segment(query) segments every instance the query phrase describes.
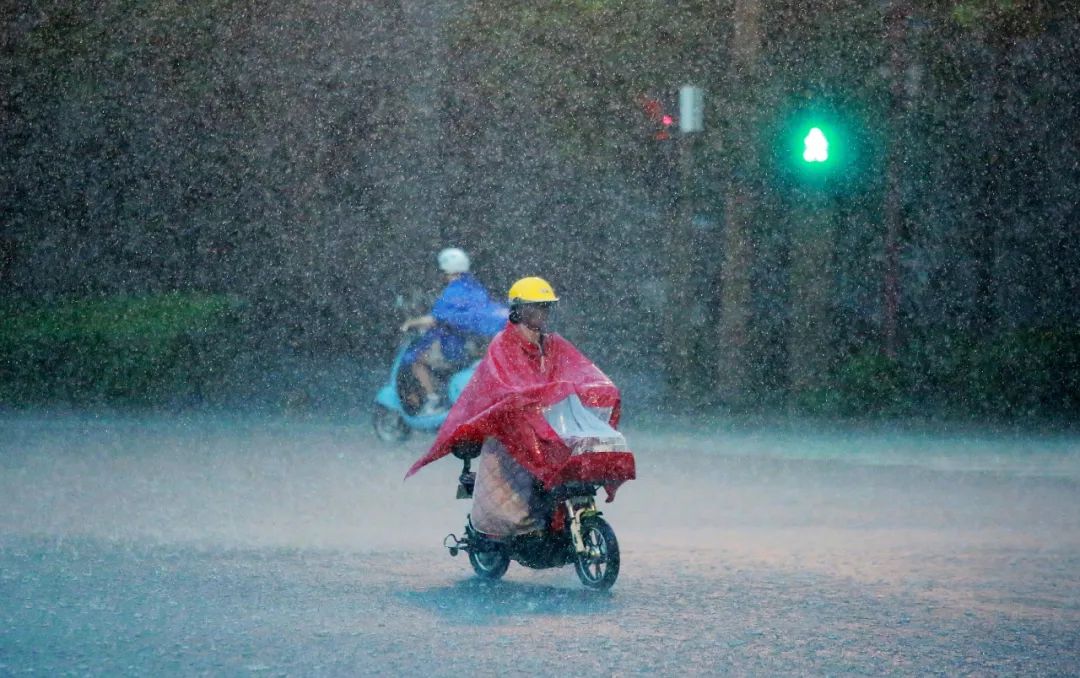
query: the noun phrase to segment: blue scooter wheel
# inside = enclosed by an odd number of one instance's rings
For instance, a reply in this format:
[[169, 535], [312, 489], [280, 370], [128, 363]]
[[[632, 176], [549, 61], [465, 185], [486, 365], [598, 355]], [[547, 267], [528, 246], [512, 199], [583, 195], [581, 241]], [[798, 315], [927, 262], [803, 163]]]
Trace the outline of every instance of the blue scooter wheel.
[[373, 424], [377, 437], [384, 442], [391, 443], [399, 443], [408, 438], [411, 430], [400, 412], [393, 410], [382, 405], [376, 405], [373, 415]]

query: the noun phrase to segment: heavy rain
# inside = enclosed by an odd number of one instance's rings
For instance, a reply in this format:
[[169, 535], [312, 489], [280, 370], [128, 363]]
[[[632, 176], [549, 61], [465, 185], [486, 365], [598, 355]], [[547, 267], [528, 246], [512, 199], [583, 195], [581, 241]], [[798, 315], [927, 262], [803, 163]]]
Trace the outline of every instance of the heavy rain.
[[0, 675], [557, 675], [1078, 675], [1080, 655], [1080, 13], [1066, 0], [643, 0], [206, 2], [14, 0], [0, 12]]

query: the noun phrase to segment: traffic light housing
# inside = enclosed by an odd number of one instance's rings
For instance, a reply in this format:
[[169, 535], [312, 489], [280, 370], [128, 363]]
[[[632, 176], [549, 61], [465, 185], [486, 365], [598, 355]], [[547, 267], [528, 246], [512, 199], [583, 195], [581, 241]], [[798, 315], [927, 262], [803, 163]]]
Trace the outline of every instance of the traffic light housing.
[[873, 177], [860, 175], [860, 166], [866, 162], [868, 149], [861, 147], [867, 140], [859, 125], [859, 120], [844, 108], [828, 104], [823, 100], [815, 100], [780, 114], [771, 121], [772, 130], [768, 136], [771, 146], [772, 169], [776, 182], [776, 188], [782, 192], [793, 192], [792, 197], [806, 192], [831, 194], [852, 191]]

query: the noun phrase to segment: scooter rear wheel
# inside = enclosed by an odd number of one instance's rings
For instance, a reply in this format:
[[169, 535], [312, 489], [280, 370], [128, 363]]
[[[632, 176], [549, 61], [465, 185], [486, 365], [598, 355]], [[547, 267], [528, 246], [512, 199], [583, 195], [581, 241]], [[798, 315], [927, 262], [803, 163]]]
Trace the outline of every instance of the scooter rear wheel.
[[469, 561], [475, 572], [480, 578], [492, 580], [500, 579], [506, 572], [510, 563], [510, 559], [504, 549], [500, 548], [495, 550], [475, 551], [469, 551]]
[[618, 576], [620, 565], [620, 555], [619, 546], [614, 531], [604, 519], [598, 516], [591, 516], [583, 519], [581, 525], [582, 539], [589, 553], [577, 555], [575, 559], [575, 569], [581, 581], [586, 587], [598, 590], [607, 590], [614, 584]]
[[401, 413], [381, 405], [376, 405], [373, 415], [373, 424], [377, 437], [384, 442], [391, 443], [398, 443], [403, 441], [409, 436], [411, 429], [405, 421]]

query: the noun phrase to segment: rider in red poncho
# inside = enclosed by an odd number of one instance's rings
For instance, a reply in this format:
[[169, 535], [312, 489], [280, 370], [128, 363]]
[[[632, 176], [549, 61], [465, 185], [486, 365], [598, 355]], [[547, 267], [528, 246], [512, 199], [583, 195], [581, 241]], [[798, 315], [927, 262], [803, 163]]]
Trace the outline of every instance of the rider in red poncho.
[[536, 277], [519, 280], [509, 291], [511, 310], [509, 323], [492, 341], [475, 374], [450, 411], [430, 451], [410, 468], [407, 478], [427, 464], [463, 447], [482, 445], [471, 519], [476, 530], [497, 538], [509, 537], [542, 529], [545, 518], [544, 492], [568, 480], [593, 480], [605, 485], [610, 501], [620, 483], [635, 477], [633, 454], [622, 449], [577, 455], [543, 415], [556, 403], [572, 401], [589, 416], [599, 414], [605, 428], [618, 425], [620, 393], [610, 379], [561, 336], [546, 332], [547, 317], [558, 298], [548, 282]]

